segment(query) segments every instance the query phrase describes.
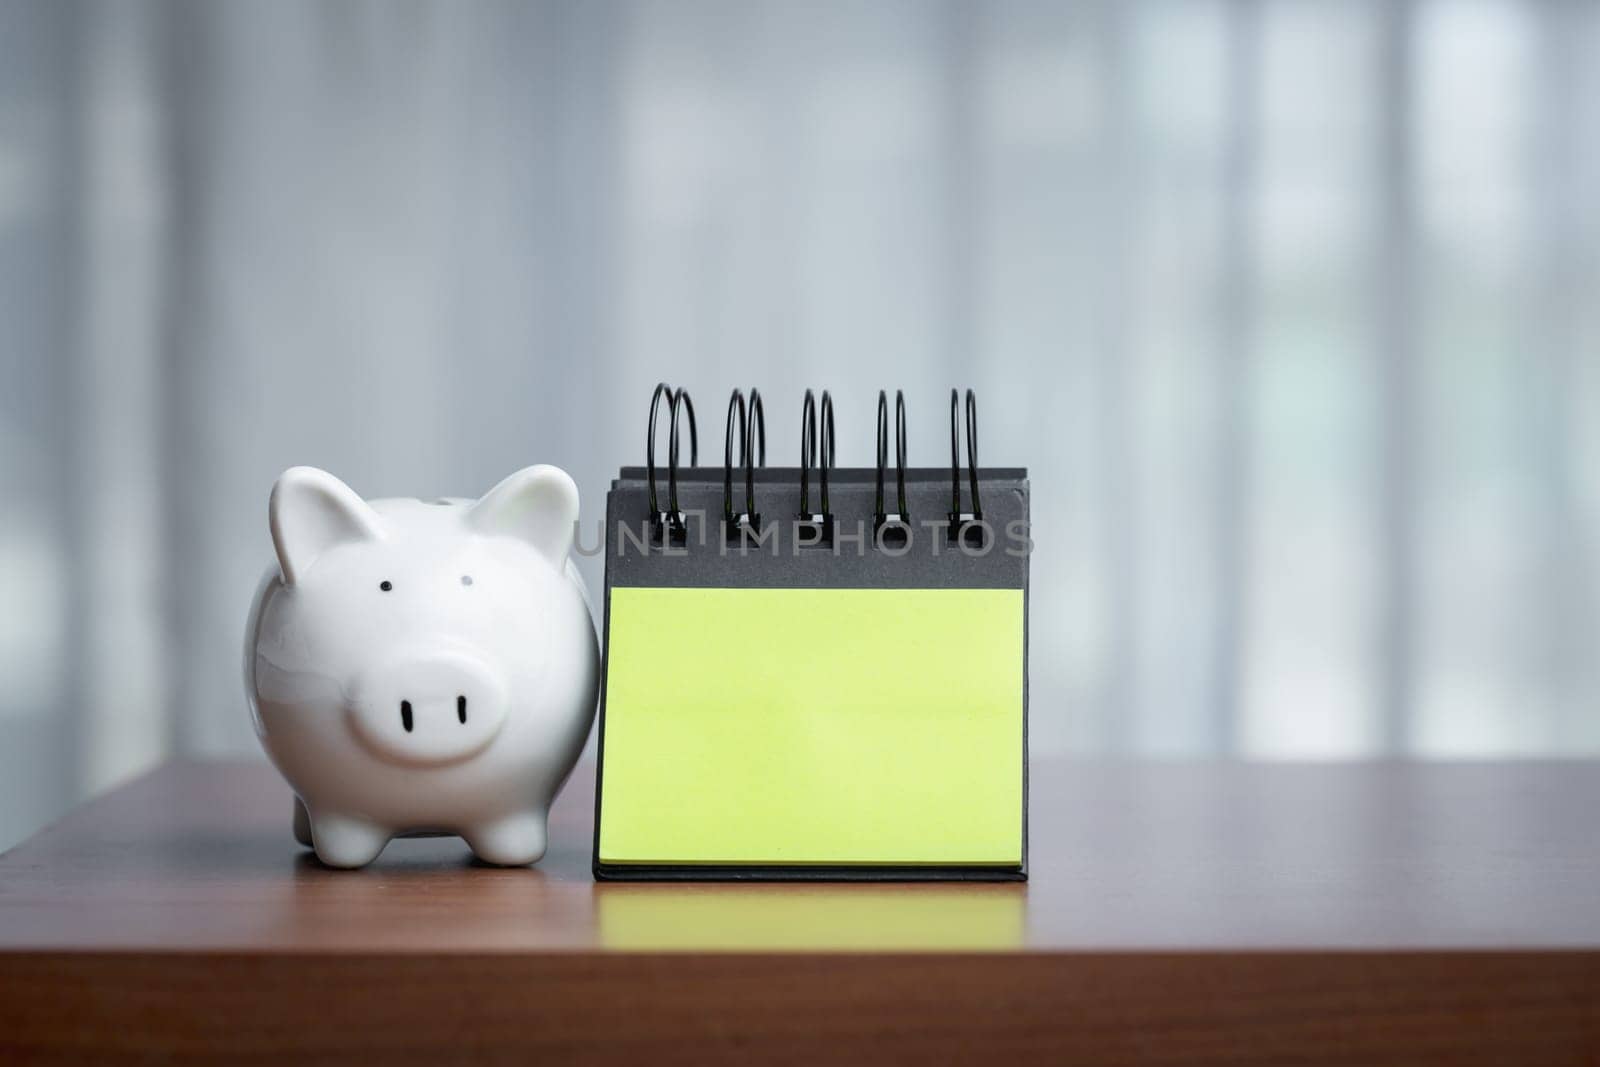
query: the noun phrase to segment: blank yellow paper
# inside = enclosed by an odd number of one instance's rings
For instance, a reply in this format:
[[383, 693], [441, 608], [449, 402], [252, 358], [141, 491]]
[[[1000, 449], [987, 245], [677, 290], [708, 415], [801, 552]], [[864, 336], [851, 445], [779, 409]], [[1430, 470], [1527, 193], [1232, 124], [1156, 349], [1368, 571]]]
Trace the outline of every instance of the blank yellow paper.
[[736, 589], [623, 587], [611, 589], [599, 860], [612, 864], [725, 864], [1019, 865], [1022, 857], [1023, 593], [1013, 589]]

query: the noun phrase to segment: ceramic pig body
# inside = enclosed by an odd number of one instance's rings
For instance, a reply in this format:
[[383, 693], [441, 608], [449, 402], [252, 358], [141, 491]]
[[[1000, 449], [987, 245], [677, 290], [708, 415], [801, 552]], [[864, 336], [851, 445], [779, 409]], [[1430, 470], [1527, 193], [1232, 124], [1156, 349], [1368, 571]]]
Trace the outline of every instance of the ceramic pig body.
[[584, 586], [568, 558], [578, 511], [577, 488], [563, 471], [539, 465], [511, 475], [478, 501], [363, 500], [339, 480], [316, 468], [293, 468], [278, 479], [269, 508], [277, 561], [258, 589], [247, 630], [244, 668], [255, 725], [266, 751], [296, 793], [295, 833], [332, 867], [359, 867], [372, 861], [395, 834], [459, 833], [482, 861], [508, 865], [530, 864], [544, 855], [548, 806], [573, 767], [593, 722], [598, 674], [598, 646]]

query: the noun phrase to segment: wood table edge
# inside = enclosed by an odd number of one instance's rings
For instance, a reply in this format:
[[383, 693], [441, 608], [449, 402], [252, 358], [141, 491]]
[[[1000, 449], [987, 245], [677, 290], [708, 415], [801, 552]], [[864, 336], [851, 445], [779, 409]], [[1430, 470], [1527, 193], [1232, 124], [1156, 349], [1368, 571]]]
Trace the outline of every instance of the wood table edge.
[[14, 952], [0, 955], [0, 1060], [105, 1061], [248, 1055], [317, 1059], [370, 1049], [401, 1063], [468, 1054], [489, 1059], [543, 1055], [630, 1063], [644, 1053], [667, 1062], [836, 1058], [1055, 1061], [1074, 1056], [1090, 1062], [1591, 1062], [1600, 1049], [1600, 950], [1429, 950], [1408, 951], [1031, 952], [1022, 954], [900, 953], [474, 953]]

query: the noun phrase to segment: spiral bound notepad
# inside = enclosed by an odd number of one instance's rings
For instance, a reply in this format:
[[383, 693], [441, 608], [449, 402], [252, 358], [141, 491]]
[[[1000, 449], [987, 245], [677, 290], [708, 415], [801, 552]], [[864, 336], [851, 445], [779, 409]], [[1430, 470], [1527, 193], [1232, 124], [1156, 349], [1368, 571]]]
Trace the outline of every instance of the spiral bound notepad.
[[[976, 465], [976, 399], [951, 393], [951, 466], [907, 468], [904, 399], [895, 398], [894, 461], [890, 462], [889, 399], [879, 396], [876, 467], [834, 468], [835, 423], [830, 396], [806, 394], [800, 415], [801, 466], [765, 467], [766, 413], [759, 393], [734, 393], [728, 407], [722, 465], [701, 467], [692, 401], [663, 384], [651, 399], [646, 467], [623, 469], [607, 495], [606, 636], [594, 866], [597, 878], [1022, 879], [1026, 871], [1028, 488], [1026, 471]], [[666, 463], [656, 462], [657, 416], [668, 411]]]

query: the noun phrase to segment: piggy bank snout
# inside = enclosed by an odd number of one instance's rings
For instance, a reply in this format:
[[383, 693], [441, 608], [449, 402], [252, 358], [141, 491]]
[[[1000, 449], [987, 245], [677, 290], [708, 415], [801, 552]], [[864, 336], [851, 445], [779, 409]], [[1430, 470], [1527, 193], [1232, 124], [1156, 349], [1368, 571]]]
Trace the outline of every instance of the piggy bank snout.
[[499, 732], [506, 718], [507, 698], [500, 676], [484, 661], [464, 650], [396, 655], [365, 670], [354, 687], [349, 713], [354, 732], [375, 755], [391, 762], [416, 765], [450, 762], [469, 757], [487, 746]]

